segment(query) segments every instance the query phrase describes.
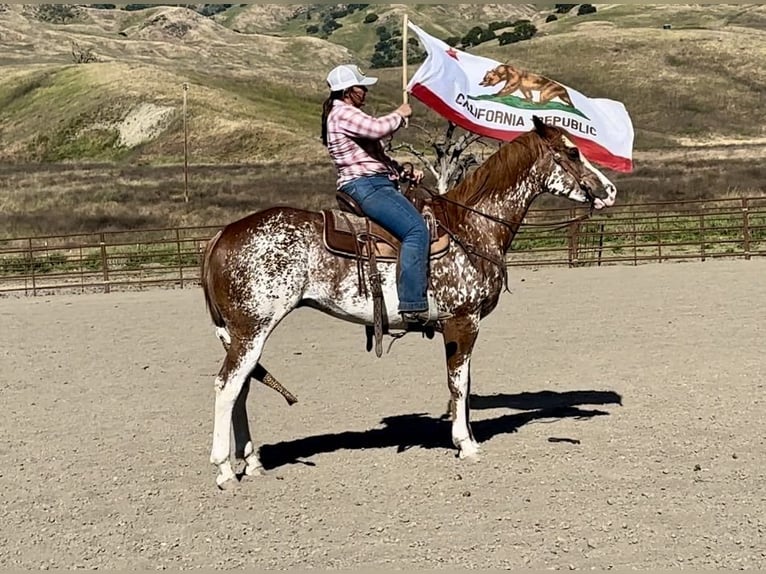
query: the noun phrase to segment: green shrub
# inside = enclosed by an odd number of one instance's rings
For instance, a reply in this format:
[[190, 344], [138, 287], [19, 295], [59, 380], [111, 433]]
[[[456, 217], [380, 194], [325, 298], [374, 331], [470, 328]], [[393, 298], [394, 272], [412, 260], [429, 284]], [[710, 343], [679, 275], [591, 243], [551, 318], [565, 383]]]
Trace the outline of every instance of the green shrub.
[[499, 37], [499, 45], [505, 45], [521, 41], [521, 38], [514, 32], [503, 32]]
[[522, 40], [526, 40], [530, 39], [535, 36], [537, 32], [537, 28], [532, 24], [528, 22], [521, 22], [514, 27], [514, 31]]
[[323, 23], [321, 28], [322, 32], [329, 35], [334, 31], [342, 27], [342, 24], [338, 23], [335, 19], [331, 18], [327, 18]]
[[488, 29], [492, 31], [496, 31], [496, 30], [512, 26], [513, 24], [512, 22], [508, 21], [493, 21], [488, 25]]
[[472, 28], [462, 37], [461, 42], [464, 47], [468, 47], [475, 46], [481, 43], [480, 38], [483, 32], [483, 28], [476, 26]]
[[37, 9], [35, 13], [38, 20], [58, 24], [64, 24], [77, 19], [78, 15], [77, 9], [70, 5], [62, 4], [41, 4]]

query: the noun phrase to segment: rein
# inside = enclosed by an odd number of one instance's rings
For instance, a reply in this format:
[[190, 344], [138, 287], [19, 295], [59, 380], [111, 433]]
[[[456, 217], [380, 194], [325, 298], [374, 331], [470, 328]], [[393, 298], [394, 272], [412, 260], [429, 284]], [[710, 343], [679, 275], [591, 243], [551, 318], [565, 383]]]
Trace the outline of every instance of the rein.
[[[483, 212], [449, 198], [425, 186], [418, 187], [430, 195], [433, 201], [443, 201], [476, 214], [487, 219], [505, 226], [514, 236], [522, 224], [532, 227], [549, 227], [553, 230], [560, 229], [572, 224], [589, 218], [592, 213], [592, 206], [590, 213], [575, 217], [561, 222], [549, 223], [523, 223], [523, 220], [511, 220], [494, 216]], [[474, 255], [486, 260], [499, 268], [502, 274], [505, 291], [510, 292], [508, 281], [507, 263], [483, 252], [461, 239], [441, 222], [437, 223], [469, 256]]]
[[446, 202], [467, 210], [505, 226], [515, 233], [518, 230], [513, 228], [513, 225], [523, 225], [531, 227], [549, 227], [553, 230], [560, 229], [574, 223], [590, 218], [592, 213], [592, 207], [590, 213], [582, 215], [558, 222], [546, 223], [526, 223], [521, 220], [510, 220], [494, 216], [480, 211], [454, 200], [449, 199], [444, 195], [440, 194], [429, 188], [422, 186], [420, 187], [429, 194], [433, 199]]

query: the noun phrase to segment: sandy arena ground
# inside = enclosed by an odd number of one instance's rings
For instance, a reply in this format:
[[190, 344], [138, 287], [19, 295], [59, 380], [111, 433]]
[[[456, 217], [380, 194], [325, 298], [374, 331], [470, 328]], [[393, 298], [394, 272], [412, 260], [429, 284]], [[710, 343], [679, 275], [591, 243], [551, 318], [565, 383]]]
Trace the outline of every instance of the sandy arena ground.
[[291, 408], [271, 389], [255, 386], [249, 400], [252, 431], [271, 476], [243, 481], [232, 491], [218, 492], [208, 460], [212, 427], [213, 383], [223, 352], [212, 331], [199, 290], [0, 299], [0, 433], [0, 566], [35, 568], [345, 567], [370, 565], [561, 568], [766, 567], [766, 418], [764, 409], [766, 260], [573, 269], [511, 270], [513, 294], [503, 294], [499, 308], [484, 322], [473, 364], [475, 434], [483, 444], [483, 459], [476, 464], [456, 459], [442, 415], [448, 398], [441, 342], [408, 335], [380, 360], [364, 350], [364, 330], [306, 309], [291, 314], [271, 337], [262, 361], [300, 400]]

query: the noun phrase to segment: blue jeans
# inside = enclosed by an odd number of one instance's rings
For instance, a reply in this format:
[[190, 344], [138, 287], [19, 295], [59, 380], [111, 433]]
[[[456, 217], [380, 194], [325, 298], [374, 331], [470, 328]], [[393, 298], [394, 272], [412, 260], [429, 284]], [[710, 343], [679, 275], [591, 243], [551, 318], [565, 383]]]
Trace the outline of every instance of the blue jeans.
[[391, 233], [401, 242], [397, 283], [399, 302], [399, 312], [428, 310], [427, 294], [430, 241], [429, 231], [424, 219], [414, 206], [397, 188], [394, 182], [385, 175], [375, 175], [356, 178], [342, 186], [340, 190], [352, 197], [368, 217]]

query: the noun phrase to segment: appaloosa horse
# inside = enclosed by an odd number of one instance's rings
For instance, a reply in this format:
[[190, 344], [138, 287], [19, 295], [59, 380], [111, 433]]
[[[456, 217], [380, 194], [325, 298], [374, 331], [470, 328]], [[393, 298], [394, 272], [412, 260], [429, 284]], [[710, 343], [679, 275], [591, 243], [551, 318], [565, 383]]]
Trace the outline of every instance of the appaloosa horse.
[[[207, 307], [227, 354], [215, 382], [215, 406], [211, 462], [218, 467], [216, 483], [221, 489], [235, 476], [230, 459], [230, 432], [233, 425], [236, 456], [246, 461], [245, 475], [262, 473], [262, 466], [251, 441], [245, 404], [251, 376], [281, 391], [277, 382], [259, 362], [267, 338], [280, 321], [295, 308], [305, 305], [349, 322], [371, 326], [374, 320], [372, 299], [366, 289], [360, 289], [359, 260], [330, 249], [325, 229], [329, 221], [364, 222], [363, 218], [333, 210], [322, 213], [275, 206], [250, 215], [226, 226], [207, 244], [202, 265], [202, 281]], [[434, 327], [443, 336], [446, 353], [453, 441], [461, 458], [477, 456], [479, 448], [469, 425], [470, 362], [481, 319], [496, 307], [506, 273], [504, 257], [533, 199], [544, 191], [601, 209], [615, 203], [616, 187], [583, 157], [567, 133], [534, 117], [534, 129], [505, 144], [469, 176], [445, 195], [429, 200], [442, 232], [449, 235], [449, 248], [436, 255], [433, 240], [429, 282], [441, 308], [453, 315]], [[385, 318], [390, 328], [406, 329], [397, 312], [396, 259], [378, 260]], [[291, 403], [291, 394], [283, 392]]]

